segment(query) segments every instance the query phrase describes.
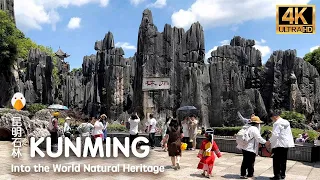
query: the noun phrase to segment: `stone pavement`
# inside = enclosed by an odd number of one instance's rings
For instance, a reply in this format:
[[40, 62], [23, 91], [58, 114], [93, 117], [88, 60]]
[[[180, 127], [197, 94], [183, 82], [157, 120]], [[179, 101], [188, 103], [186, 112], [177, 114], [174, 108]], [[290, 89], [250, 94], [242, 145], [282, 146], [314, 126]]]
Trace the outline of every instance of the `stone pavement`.
[[[93, 180], [95, 179], [122, 180], [162, 179], [175, 179], [179, 180], [198, 179], [206, 179], [200, 175], [202, 172], [196, 169], [199, 159], [196, 157], [197, 151], [184, 151], [181, 163], [181, 169], [176, 171], [170, 168], [170, 159], [167, 154], [160, 149], [152, 150], [148, 158], [138, 159], [134, 157], [126, 158], [122, 157], [118, 158], [78, 158], [74, 157], [53, 159], [35, 157], [37, 158], [30, 158], [28, 152], [28, 148], [23, 148], [23, 157], [20, 159], [14, 159], [10, 157], [12, 146], [10, 142], [0, 142], [0, 156], [1, 160], [0, 167], [0, 180], [14, 179], [41, 180], [75, 179], [80, 180], [84, 179]], [[44, 173], [38, 173], [34, 172], [26, 173], [11, 173], [11, 164], [18, 165], [34, 165], [39, 164], [52, 166], [53, 163], [66, 164], [64, 165], [77, 164], [106, 165], [124, 164], [141, 165], [139, 164], [165, 166], [165, 172], [157, 174], [149, 173], [114, 173], [110, 172], [104, 173], [90, 173], [86, 172], [74, 173], [56, 173], [52, 172]], [[216, 160], [213, 177], [210, 179], [239, 179], [239, 174], [242, 158], [242, 154], [223, 153], [223, 157]], [[286, 180], [315, 180], [320, 179], [320, 163], [307, 163], [291, 161], [288, 161], [287, 176]], [[272, 159], [269, 158], [257, 157], [255, 167], [255, 171], [256, 179], [267, 179], [272, 176]]]

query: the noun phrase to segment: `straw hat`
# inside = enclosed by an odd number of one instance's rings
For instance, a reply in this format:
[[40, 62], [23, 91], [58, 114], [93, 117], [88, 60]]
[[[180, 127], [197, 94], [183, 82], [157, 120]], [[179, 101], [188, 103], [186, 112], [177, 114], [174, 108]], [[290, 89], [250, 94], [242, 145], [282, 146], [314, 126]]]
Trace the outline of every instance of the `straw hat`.
[[261, 121], [259, 117], [257, 116], [252, 116], [251, 119], [250, 125], [251, 123], [260, 124], [264, 123], [265, 122]]
[[103, 117], [107, 118], [108, 117], [104, 114], [103, 113], [100, 117], [100, 118], [104, 118]]
[[61, 114], [59, 112], [55, 112], [52, 114], [54, 117], [57, 117]]
[[67, 117], [66, 120], [71, 120], [71, 118], [69, 117]]

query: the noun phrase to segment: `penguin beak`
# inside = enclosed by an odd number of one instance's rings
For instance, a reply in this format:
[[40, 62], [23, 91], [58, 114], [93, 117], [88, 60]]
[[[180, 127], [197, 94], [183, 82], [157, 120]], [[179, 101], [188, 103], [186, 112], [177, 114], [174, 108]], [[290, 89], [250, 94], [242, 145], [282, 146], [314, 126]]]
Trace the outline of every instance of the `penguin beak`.
[[24, 107], [21, 100], [20, 99], [16, 100], [16, 101], [14, 105], [14, 107], [16, 110], [20, 110]]

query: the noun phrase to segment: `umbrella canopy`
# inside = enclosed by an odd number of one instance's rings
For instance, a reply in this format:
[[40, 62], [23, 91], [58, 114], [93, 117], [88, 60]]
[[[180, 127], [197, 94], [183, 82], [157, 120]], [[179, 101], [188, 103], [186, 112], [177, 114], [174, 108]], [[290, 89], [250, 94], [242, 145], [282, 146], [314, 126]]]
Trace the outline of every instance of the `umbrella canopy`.
[[48, 109], [53, 109], [64, 110], [68, 110], [68, 107], [61, 105], [57, 104], [53, 104], [49, 106]]
[[184, 111], [197, 110], [197, 108], [193, 106], [182, 106], [184, 107], [180, 107], [180, 108], [176, 110], [179, 111]]

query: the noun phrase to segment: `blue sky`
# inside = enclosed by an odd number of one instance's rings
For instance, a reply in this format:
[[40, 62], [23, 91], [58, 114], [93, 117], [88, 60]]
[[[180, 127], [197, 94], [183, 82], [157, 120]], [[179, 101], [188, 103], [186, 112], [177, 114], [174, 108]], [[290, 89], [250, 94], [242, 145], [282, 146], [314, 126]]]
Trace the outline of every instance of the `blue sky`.
[[[36, 43], [51, 47], [56, 51], [60, 46], [62, 50], [72, 55], [67, 60], [70, 64], [72, 68], [79, 68], [82, 64], [83, 56], [88, 55], [95, 54], [94, 45], [95, 41], [103, 39], [105, 34], [110, 31], [114, 34], [115, 42], [118, 46], [122, 46], [125, 52], [125, 57], [130, 57], [135, 53], [137, 44], [138, 31], [141, 20], [143, 9], [150, 8], [153, 14], [154, 23], [160, 32], [163, 28], [166, 23], [187, 29], [189, 28], [192, 22], [198, 21], [202, 24], [204, 28], [206, 51], [208, 53], [217, 46], [225, 44], [234, 36], [238, 35], [248, 39], [252, 39], [256, 40], [256, 48], [262, 52], [263, 58], [263, 62], [267, 60], [272, 52], [276, 50], [297, 49], [298, 56], [302, 57], [313, 48], [320, 45], [320, 37], [318, 34], [310, 35], [278, 35], [275, 31], [275, 6], [280, 0], [15, 0], [15, 11], [17, 22], [17, 27], [21, 30]], [[314, 4], [320, 8], [320, 0], [282, 0], [281, 4]], [[316, 16], [320, 17], [319, 11], [316, 11]], [[320, 24], [318, 18], [316, 24]]]

